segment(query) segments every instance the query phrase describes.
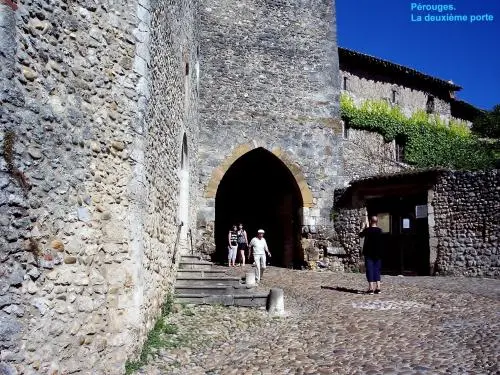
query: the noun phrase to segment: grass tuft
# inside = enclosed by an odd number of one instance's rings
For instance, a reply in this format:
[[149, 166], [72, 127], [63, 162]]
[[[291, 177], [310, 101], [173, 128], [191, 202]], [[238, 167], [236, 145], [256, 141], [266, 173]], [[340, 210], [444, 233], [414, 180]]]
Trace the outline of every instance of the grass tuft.
[[161, 348], [177, 347], [178, 344], [176, 340], [175, 341], [164, 335], [172, 335], [178, 332], [178, 327], [172, 324], [166, 323], [166, 318], [172, 311], [173, 299], [171, 295], [169, 295], [161, 308], [161, 314], [157, 320], [153, 328], [149, 333], [145, 341], [141, 352], [137, 361], [127, 361], [125, 365], [126, 375], [131, 374], [147, 364], [149, 359], [155, 356], [156, 352]]

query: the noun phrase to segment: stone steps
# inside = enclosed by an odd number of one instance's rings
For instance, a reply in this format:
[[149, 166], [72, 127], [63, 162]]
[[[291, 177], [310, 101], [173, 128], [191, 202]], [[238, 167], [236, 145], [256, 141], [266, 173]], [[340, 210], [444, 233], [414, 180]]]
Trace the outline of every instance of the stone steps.
[[186, 260], [181, 259], [181, 261], [179, 264], [179, 268], [181, 269], [198, 270], [202, 270], [206, 271], [211, 270], [212, 266], [211, 262], [202, 261], [198, 261]]
[[266, 306], [269, 294], [270, 293], [251, 293], [247, 294], [226, 294], [216, 295], [194, 294], [176, 294], [175, 298], [177, 302], [181, 303], [204, 304], [219, 304], [227, 306], [256, 307], [262, 307]]
[[203, 270], [183, 269], [179, 269], [177, 272], [178, 279], [185, 278], [216, 278], [225, 277], [226, 275], [227, 274], [223, 271], [217, 270]]
[[266, 306], [269, 293], [256, 292], [253, 287], [248, 287], [237, 277], [231, 277], [226, 275], [225, 271], [212, 269], [213, 263], [202, 260], [196, 256], [191, 255], [187, 256], [182, 256], [179, 265], [175, 287], [174, 295], [176, 302], [181, 303], [204, 304], [220, 304], [228, 306], [259, 307]]
[[199, 257], [201, 256], [193, 255], [183, 255], [181, 258], [182, 261], [189, 261], [193, 262], [204, 261]]
[[235, 293], [240, 294], [244, 294], [254, 289], [250, 287], [246, 287], [243, 283], [241, 286], [226, 285], [222, 284], [216, 285], [202, 285], [194, 286], [190, 285], [184, 286], [178, 286], [176, 283], [175, 294], [193, 294], [214, 295], [231, 294]]
[[193, 287], [200, 286], [229, 286], [238, 287], [241, 283], [241, 279], [237, 277], [186, 277], [177, 275], [176, 286], [177, 288], [189, 286]]

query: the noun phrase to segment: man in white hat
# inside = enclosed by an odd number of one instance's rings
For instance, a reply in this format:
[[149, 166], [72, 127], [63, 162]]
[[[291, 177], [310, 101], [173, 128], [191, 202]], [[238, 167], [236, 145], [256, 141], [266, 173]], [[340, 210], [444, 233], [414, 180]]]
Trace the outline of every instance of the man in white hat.
[[253, 254], [256, 266], [256, 281], [259, 282], [263, 274], [266, 267], [266, 253], [271, 258], [271, 254], [269, 251], [266, 240], [263, 237], [265, 232], [260, 228], [257, 233], [257, 237], [254, 237], [251, 241], [249, 247], [250, 248], [249, 253], [250, 257]]

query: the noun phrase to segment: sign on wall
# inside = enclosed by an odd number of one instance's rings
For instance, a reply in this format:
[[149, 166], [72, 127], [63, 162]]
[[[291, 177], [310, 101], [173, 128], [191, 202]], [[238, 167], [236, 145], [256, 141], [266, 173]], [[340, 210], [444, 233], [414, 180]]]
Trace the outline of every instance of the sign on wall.
[[428, 214], [428, 209], [427, 205], [417, 205], [415, 208], [415, 216], [417, 219], [420, 218], [427, 218]]

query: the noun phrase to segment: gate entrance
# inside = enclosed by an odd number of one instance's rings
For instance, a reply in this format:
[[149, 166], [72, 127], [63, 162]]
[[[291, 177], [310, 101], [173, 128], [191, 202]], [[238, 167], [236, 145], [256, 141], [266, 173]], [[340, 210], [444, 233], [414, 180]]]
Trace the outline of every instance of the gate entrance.
[[263, 148], [258, 148], [245, 154], [235, 161], [225, 174], [218, 187], [215, 202], [215, 232], [216, 248], [215, 261], [227, 262], [228, 233], [233, 224], [243, 223], [248, 235], [249, 242], [255, 235], [258, 229], [265, 229], [265, 237], [272, 255], [269, 263], [276, 266], [285, 267], [300, 266], [303, 257], [300, 250], [301, 212], [303, 205], [301, 194], [294, 177], [285, 164], [274, 155]]
[[427, 217], [419, 218], [415, 216], [416, 206], [427, 204], [427, 197], [425, 193], [419, 194], [373, 199], [367, 202], [367, 207], [369, 215], [379, 215], [379, 226], [384, 230], [382, 269], [383, 273], [393, 275], [403, 274], [404, 275], [429, 275], [429, 260], [430, 256], [428, 222]]

